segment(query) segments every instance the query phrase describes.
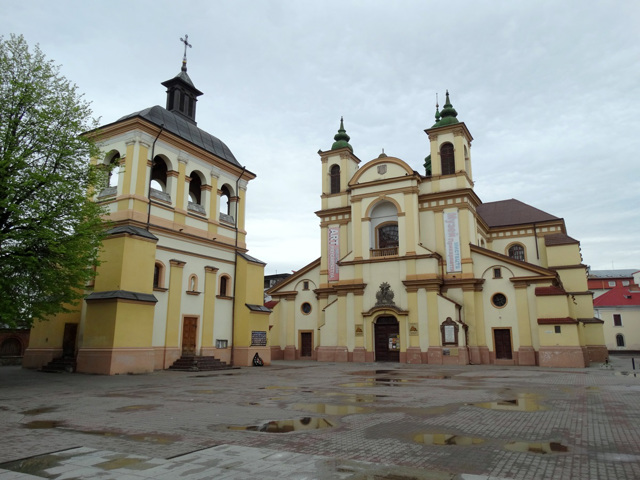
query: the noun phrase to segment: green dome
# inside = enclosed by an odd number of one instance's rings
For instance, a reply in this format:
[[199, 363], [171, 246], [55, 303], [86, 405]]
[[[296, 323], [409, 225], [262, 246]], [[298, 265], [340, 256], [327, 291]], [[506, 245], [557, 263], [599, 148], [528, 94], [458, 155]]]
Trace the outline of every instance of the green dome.
[[459, 123], [459, 120], [456, 118], [458, 113], [453, 107], [450, 102], [448, 89], [446, 92], [446, 101], [442, 112], [439, 112], [436, 108], [436, 122], [432, 128], [445, 126]]
[[335, 142], [334, 142], [330, 150], [335, 150], [343, 148], [348, 148], [353, 154], [353, 147], [348, 143], [350, 139], [349, 135], [346, 134], [346, 130], [344, 128], [343, 122], [343, 118], [341, 117], [340, 127], [337, 134], [334, 137]]

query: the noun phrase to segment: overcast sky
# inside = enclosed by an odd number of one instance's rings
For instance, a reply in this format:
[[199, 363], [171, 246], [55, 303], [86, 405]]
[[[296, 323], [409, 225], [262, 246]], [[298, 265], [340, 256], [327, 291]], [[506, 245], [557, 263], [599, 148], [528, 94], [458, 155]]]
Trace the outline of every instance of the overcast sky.
[[159, 84], [179, 73], [184, 48], [179, 38], [189, 34], [188, 72], [196, 87], [205, 93], [198, 101], [197, 125], [225, 142], [241, 164], [257, 175], [247, 189], [248, 252], [267, 263], [266, 274], [296, 271], [320, 255], [319, 211], [321, 187], [319, 149], [329, 150], [342, 115], [356, 155], [364, 162], [377, 158], [381, 151], [404, 160], [421, 174], [430, 143], [423, 130], [434, 124], [435, 96], [449, 90], [452, 103], [474, 137], [471, 152], [476, 192], [484, 202], [515, 198], [565, 220], [569, 235], [581, 242], [584, 263], [595, 269], [640, 268], [640, 1], [612, 1], [362, 1], [240, 1], [33, 1], [0, 1], [3, 12], [0, 35], [23, 34], [30, 46], [38, 43], [46, 56], [62, 66], [62, 73], [78, 85], [103, 125], [146, 107], [165, 104], [165, 88]]

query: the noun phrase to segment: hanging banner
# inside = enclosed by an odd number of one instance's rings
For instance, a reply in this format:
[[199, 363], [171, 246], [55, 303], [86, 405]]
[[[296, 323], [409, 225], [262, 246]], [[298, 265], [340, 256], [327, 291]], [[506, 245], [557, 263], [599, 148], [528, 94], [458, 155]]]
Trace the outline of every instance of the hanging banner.
[[328, 281], [339, 281], [339, 270], [338, 266], [339, 256], [339, 227], [328, 227]]
[[458, 210], [444, 213], [444, 226], [447, 268], [447, 272], [457, 272], [462, 270], [461, 265], [460, 239], [459, 235]]

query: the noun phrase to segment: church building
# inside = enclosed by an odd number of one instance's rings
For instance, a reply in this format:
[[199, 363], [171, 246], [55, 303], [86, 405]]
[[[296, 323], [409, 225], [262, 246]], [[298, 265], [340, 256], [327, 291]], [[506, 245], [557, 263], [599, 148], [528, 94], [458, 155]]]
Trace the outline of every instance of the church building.
[[264, 263], [246, 254], [245, 207], [247, 184], [257, 176], [241, 165], [224, 142], [198, 127], [196, 121], [196, 101], [201, 94], [187, 74], [185, 38], [185, 56], [179, 75], [162, 83], [167, 89], [166, 107], [154, 106], [125, 116], [88, 134], [95, 138], [103, 154], [93, 162], [114, 166], [109, 185], [95, 195], [95, 200], [105, 206], [108, 225], [94, 284], [86, 286], [87, 295], [78, 310], [34, 325], [22, 365], [28, 368], [39, 368], [59, 357], [71, 358], [75, 371], [102, 374], [140, 373], [169, 368], [179, 358], [212, 357], [232, 365], [249, 365], [257, 352], [268, 365], [271, 351], [267, 345], [269, 310], [263, 306]]
[[475, 194], [471, 156], [472, 133], [458, 119], [448, 94], [442, 112], [436, 111], [436, 124], [425, 130], [430, 142], [430, 154], [426, 159], [424, 173], [415, 172], [404, 160], [383, 154], [363, 164], [355, 154], [342, 122], [331, 149], [319, 152], [322, 178], [321, 207], [316, 213], [320, 220], [321, 256], [267, 291], [275, 303], [270, 318], [272, 359], [302, 359], [337, 362], [362, 362], [385, 361], [418, 364], [461, 364], [535, 365], [557, 367], [583, 367], [607, 357], [601, 320], [594, 318], [593, 303], [578, 241], [568, 235], [563, 219], [514, 199], [485, 203]]

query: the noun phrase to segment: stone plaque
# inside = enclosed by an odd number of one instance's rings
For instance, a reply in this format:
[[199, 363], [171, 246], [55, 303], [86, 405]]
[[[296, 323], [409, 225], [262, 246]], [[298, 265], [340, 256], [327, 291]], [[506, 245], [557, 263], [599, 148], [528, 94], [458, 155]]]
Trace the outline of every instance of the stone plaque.
[[251, 344], [251, 346], [266, 346], [267, 344], [267, 332], [265, 331], [252, 331]]

